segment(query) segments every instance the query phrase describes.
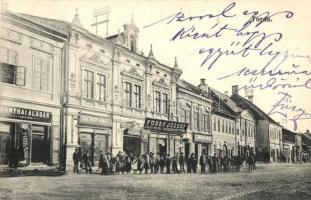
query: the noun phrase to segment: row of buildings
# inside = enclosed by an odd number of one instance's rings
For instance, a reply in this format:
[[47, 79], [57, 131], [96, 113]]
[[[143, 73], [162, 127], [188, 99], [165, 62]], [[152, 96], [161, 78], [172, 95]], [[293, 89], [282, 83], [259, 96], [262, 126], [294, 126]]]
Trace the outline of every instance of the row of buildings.
[[[159, 152], [160, 155], [182, 153], [187, 156], [194, 152], [198, 156], [204, 153], [210, 155], [216, 154], [245, 156], [251, 151], [255, 152], [258, 160], [276, 161], [285, 156], [292, 161], [297, 161], [303, 157], [307, 159], [310, 154], [310, 138], [284, 129], [253, 103], [251, 94], [246, 97], [239, 96], [238, 86], [232, 86], [232, 96], [222, 93], [208, 86], [204, 78], [198, 86], [181, 79], [182, 71], [176, 59], [172, 61], [172, 66], [165, 65], [156, 59], [151, 46], [148, 56], [138, 52], [138, 40], [139, 30], [132, 19], [130, 23], [123, 26], [123, 31], [106, 38], [100, 37], [86, 30], [81, 23], [77, 12], [71, 23], [63, 21], [7, 11], [2, 11], [1, 16], [0, 56], [1, 62], [0, 103], [0, 165], [7, 165], [13, 152], [18, 152], [25, 165], [58, 165], [63, 168], [72, 165], [72, 154], [77, 147], [90, 152], [92, 164], [97, 165], [100, 152], [116, 154], [120, 151], [131, 153]], [[307, 141], [303, 145], [301, 141]]]

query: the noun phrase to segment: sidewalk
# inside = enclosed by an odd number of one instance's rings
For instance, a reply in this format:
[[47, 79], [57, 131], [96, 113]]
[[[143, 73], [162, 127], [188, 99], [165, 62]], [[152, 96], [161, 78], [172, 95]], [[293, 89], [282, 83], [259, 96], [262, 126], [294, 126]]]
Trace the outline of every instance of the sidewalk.
[[0, 177], [7, 177], [26, 176], [60, 176], [66, 174], [66, 172], [58, 169], [59, 168], [55, 166], [37, 165], [32, 165], [25, 167], [19, 167], [16, 169], [10, 168], [7, 166], [2, 166], [4, 165], [0, 166]]

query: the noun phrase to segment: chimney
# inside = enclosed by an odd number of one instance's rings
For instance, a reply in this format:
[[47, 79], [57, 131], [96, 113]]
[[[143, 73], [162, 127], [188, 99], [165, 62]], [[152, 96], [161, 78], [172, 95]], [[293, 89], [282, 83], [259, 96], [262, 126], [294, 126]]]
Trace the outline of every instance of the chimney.
[[238, 85], [233, 85], [232, 88], [232, 95], [238, 95]]
[[253, 93], [253, 89], [248, 89], [250, 90], [245, 90], [245, 96], [247, 97], [248, 101], [252, 102], [253, 104], [253, 100], [254, 96]]
[[201, 78], [200, 81], [200, 85], [206, 85], [205, 81], [207, 80], [205, 78]]
[[208, 86], [205, 81], [207, 80], [205, 78], [201, 78], [200, 81], [200, 83], [198, 87], [202, 90], [203, 90], [203, 91], [206, 95], [208, 92]]

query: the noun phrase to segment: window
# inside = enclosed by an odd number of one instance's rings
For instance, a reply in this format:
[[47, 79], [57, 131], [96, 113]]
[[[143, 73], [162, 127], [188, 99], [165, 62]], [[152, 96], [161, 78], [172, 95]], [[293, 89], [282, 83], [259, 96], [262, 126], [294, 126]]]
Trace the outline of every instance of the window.
[[1, 82], [11, 84], [22, 86], [26, 85], [25, 84], [25, 75], [26, 71], [25, 67], [19, 66], [10, 65], [5, 63], [1, 63], [1, 68], [0, 72], [1, 76]]
[[106, 76], [104, 75], [98, 74], [97, 76], [97, 80], [98, 100], [100, 101], [106, 101]]
[[224, 120], [222, 118], [222, 132], [224, 132]]
[[196, 110], [194, 113], [194, 129], [197, 130], [198, 128], [199, 114]]
[[203, 114], [203, 121], [204, 127], [203, 127], [205, 132], [210, 132], [210, 121], [209, 114], [207, 113], [205, 114]]
[[237, 129], [237, 135], [239, 135], [239, 129], [237, 127], [236, 131]]
[[191, 123], [190, 110], [191, 112], [189, 105], [188, 108], [186, 111], [186, 123], [190, 124], [189, 125], [189, 127], [191, 127]]
[[229, 122], [229, 134], [231, 134], [231, 122]]
[[34, 83], [33, 85], [34, 89], [46, 91], [48, 90], [49, 83], [48, 85], [49, 79], [49, 62], [40, 58], [34, 58]]
[[131, 36], [130, 39], [130, 51], [135, 52], [135, 41], [134, 36]]
[[220, 132], [220, 119], [218, 119], [218, 132]]
[[125, 96], [126, 106], [131, 107], [132, 105], [132, 84], [127, 82], [125, 82], [125, 91], [124, 89], [125, 93]]
[[17, 63], [17, 53], [15, 51], [3, 48], [1, 48], [0, 54], [0, 58], [1, 62], [13, 65], [16, 65]]
[[141, 107], [141, 86], [137, 85], [133, 86], [135, 87], [134, 96], [134, 100], [135, 106], [134, 104], [135, 108], [136, 108], [140, 109]]
[[226, 119], [225, 124], [225, 132], [228, 133], [228, 121]]
[[234, 123], [232, 123], [232, 134], [234, 134], [234, 129], [235, 131], [234, 127]]
[[160, 113], [161, 111], [161, 93], [159, 91], [155, 91], [155, 100], [156, 108], [156, 112]]
[[0, 74], [1, 82], [11, 84], [22, 86], [26, 85], [25, 84], [25, 75], [26, 71], [25, 67], [20, 66], [16, 66], [17, 58], [17, 53], [14, 51], [2, 48], [1, 49], [0, 53], [1, 65]]
[[84, 72], [84, 84], [85, 96], [86, 98], [93, 99], [94, 97], [94, 73], [90, 71], [86, 70]]
[[186, 123], [186, 110], [185, 109], [181, 109], [180, 112], [180, 120], [178, 121]]
[[214, 117], [213, 122], [213, 130], [216, 131], [216, 119]]
[[165, 114], [169, 114], [169, 106], [168, 99], [168, 95], [164, 93], [162, 93], [163, 97], [163, 113]]

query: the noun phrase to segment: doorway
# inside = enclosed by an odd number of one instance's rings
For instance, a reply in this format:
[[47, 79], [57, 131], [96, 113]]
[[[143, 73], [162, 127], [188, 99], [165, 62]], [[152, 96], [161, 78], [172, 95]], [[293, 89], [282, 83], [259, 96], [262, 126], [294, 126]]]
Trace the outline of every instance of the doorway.
[[0, 165], [5, 165], [9, 164], [9, 156], [11, 140], [10, 133], [0, 132]]
[[185, 143], [185, 157], [188, 158], [189, 158], [190, 150], [190, 143]]
[[32, 126], [31, 145], [31, 162], [34, 163], [44, 163], [46, 164], [48, 160], [48, 148], [47, 131], [47, 127], [34, 125]]
[[167, 148], [166, 143], [167, 145], [166, 139], [158, 139], [158, 147], [160, 156], [166, 156], [167, 152]]

